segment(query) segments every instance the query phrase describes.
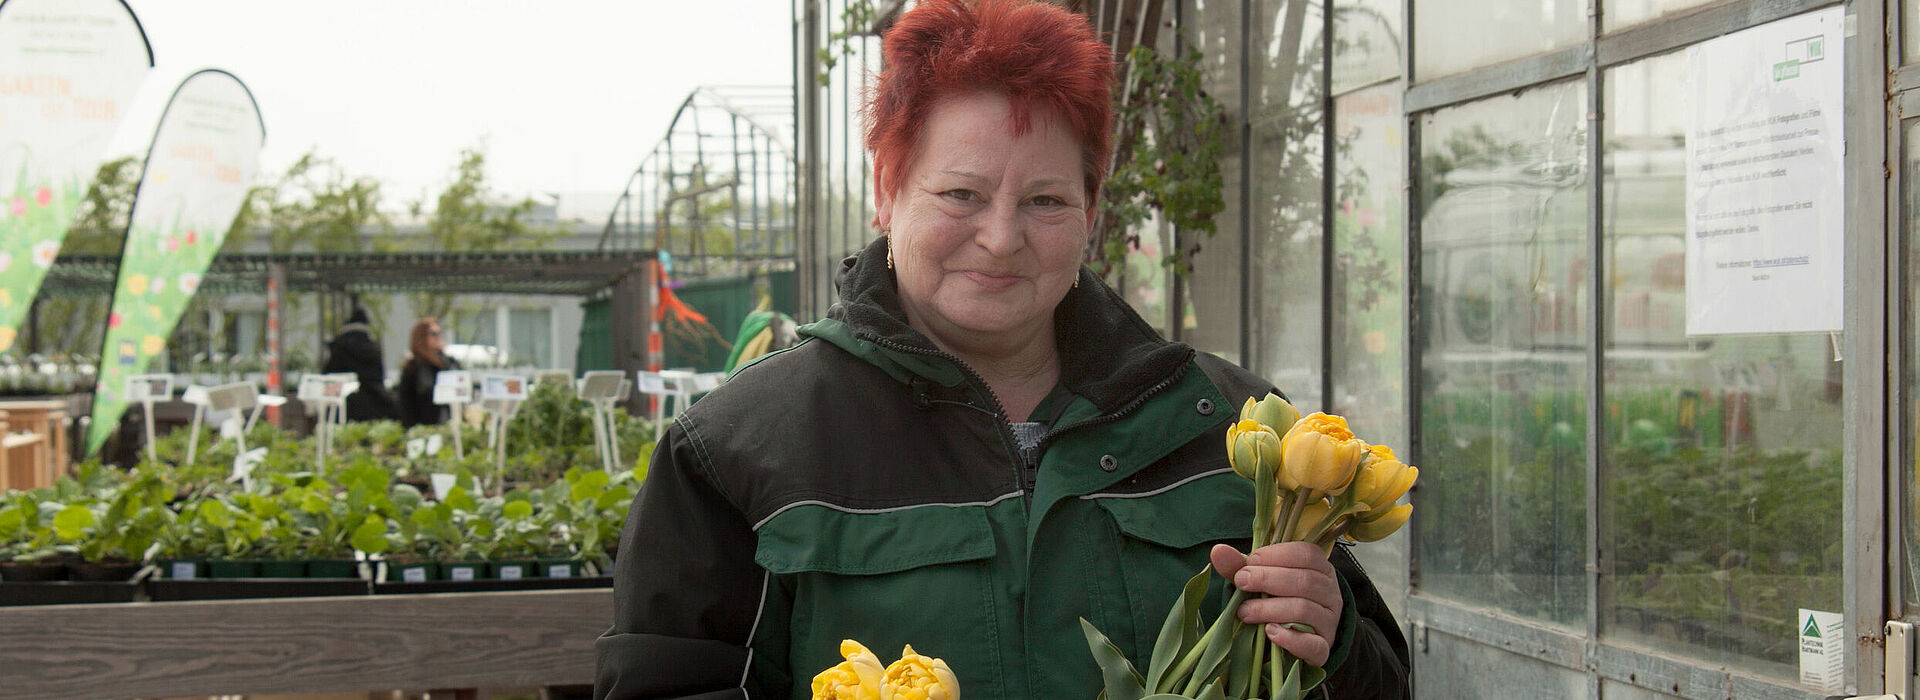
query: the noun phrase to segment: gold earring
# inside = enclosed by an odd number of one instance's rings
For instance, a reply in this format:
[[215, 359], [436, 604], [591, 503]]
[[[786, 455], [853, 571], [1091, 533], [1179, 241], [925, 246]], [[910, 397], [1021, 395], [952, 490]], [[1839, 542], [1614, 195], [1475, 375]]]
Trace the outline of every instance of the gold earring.
[[891, 240], [889, 235], [887, 242], [886, 263], [888, 269], [890, 270], [894, 268], [894, 264], [891, 246]]
[[1077, 289], [1079, 286], [1079, 280], [1077, 274], [1071, 287]]

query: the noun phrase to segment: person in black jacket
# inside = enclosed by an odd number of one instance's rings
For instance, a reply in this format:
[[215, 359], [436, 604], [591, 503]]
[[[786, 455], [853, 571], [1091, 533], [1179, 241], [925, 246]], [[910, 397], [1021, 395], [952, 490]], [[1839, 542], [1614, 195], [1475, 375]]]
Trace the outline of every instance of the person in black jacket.
[[403, 365], [397, 391], [401, 419], [406, 428], [418, 425], [440, 425], [449, 418], [448, 406], [433, 403], [432, 397], [438, 374], [441, 370], [458, 369], [459, 363], [445, 354], [445, 343], [442, 330], [434, 317], [426, 317], [417, 321], [410, 332], [409, 345], [410, 355]]
[[[1229, 466], [1224, 437], [1238, 407], [1278, 387], [1229, 361], [1163, 338], [1083, 264], [1111, 148], [1113, 57], [1084, 17], [1050, 3], [1025, 0], [922, 0], [898, 16], [883, 38], [884, 65], [866, 108], [879, 237], [840, 268], [837, 302], [824, 320], [799, 328], [800, 343], [748, 365], [666, 425], [626, 521], [615, 560], [613, 623], [596, 643], [596, 698], [715, 700], [805, 699], [813, 675], [840, 662], [843, 640], [858, 640], [888, 660], [906, 646], [948, 662], [969, 700], [1091, 700], [1103, 681], [1080, 622], [1091, 623], [1142, 670], [1172, 602], [1207, 563], [1243, 590], [1268, 595], [1233, 610], [1274, 644], [1328, 674], [1315, 696], [1391, 700], [1408, 697], [1409, 653], [1397, 621], [1347, 550], [1289, 541], [1249, 552], [1254, 486]], [[1217, 596], [1199, 607], [1209, 619], [1223, 607]]]
[[367, 313], [364, 309], [356, 306], [350, 314], [348, 321], [328, 345], [328, 358], [322, 371], [326, 373], [353, 372], [356, 376], [360, 388], [346, 398], [346, 419], [352, 421], [391, 420], [399, 418], [399, 413], [392, 397], [385, 387], [384, 364], [381, 345], [371, 336]]

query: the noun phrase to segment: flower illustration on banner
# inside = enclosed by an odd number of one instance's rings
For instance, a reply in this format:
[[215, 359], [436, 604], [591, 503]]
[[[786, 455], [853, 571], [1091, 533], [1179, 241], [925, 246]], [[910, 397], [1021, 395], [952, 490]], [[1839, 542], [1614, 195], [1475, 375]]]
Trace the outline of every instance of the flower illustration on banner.
[[158, 355], [164, 348], [164, 343], [163, 339], [156, 335], [148, 335], [141, 341], [141, 347], [142, 353], [149, 356]]
[[161, 308], [157, 305], [150, 305], [148, 308], [149, 315], [156, 321], [162, 319]]
[[169, 235], [160, 244], [161, 252], [177, 252], [180, 247], [181, 242], [179, 237]]
[[110, 329], [118, 328], [122, 325], [124, 318], [120, 312], [114, 312], [109, 315], [108, 324]]
[[35, 201], [38, 205], [43, 207], [49, 205], [51, 201], [51, 192], [50, 188], [45, 187], [41, 187], [36, 190], [34, 195]]
[[26, 209], [26, 198], [17, 196], [12, 198], [8, 210], [11, 215], [16, 217], [25, 215]]
[[156, 276], [152, 281], [149, 290], [152, 294], [160, 294], [165, 288], [165, 281], [163, 277]]
[[34, 246], [32, 255], [34, 265], [42, 269], [49, 269], [57, 256], [60, 246], [58, 242], [53, 240], [44, 240]]
[[197, 273], [184, 273], [178, 277], [177, 284], [180, 291], [184, 294], [190, 296], [195, 295], [203, 277]]
[[137, 296], [145, 293], [149, 284], [149, 277], [144, 274], [136, 273], [127, 277], [125, 288], [128, 294]]
[[5, 251], [0, 251], [0, 272], [5, 272], [10, 266], [12, 261], [11, 254]]
[[0, 353], [10, 349], [16, 337], [16, 331], [12, 328], [4, 327], [0, 327]]
[[12, 305], [11, 293], [9, 289], [0, 288], [0, 308], [11, 307]]
[[185, 234], [185, 243], [188, 245], [195, 245], [197, 241], [197, 232], [190, 228]]

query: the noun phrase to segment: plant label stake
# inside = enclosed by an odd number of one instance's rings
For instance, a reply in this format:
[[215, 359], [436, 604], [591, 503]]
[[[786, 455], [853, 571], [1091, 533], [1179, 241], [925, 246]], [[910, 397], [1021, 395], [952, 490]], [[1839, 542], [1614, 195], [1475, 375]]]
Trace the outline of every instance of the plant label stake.
[[[269, 449], [265, 447], [260, 447], [243, 451], [235, 457], [232, 474], [228, 482], [241, 481], [243, 492], [251, 493], [253, 484], [251, 475], [257, 466], [263, 461]], [[238, 424], [237, 419], [229, 419], [229, 423]]]
[[[207, 411], [233, 414], [221, 423], [221, 437], [235, 439], [238, 453], [247, 451], [244, 439], [244, 434], [252, 429], [264, 407], [284, 405], [285, 397], [260, 395], [256, 386], [251, 382], [238, 382], [204, 389], [200, 393], [204, 394], [204, 403], [196, 408], [196, 431], [190, 439], [197, 439], [197, 426], [201, 411]], [[187, 394], [192, 395], [198, 387], [189, 387]], [[192, 461], [192, 445], [190, 441], [189, 462]], [[240, 416], [243, 412], [246, 417], [243, 423]]]
[[481, 376], [481, 393], [482, 405], [492, 416], [493, 433], [490, 439], [496, 451], [496, 469], [493, 482], [494, 495], [499, 496], [504, 490], [504, 467], [507, 437], [506, 433], [507, 423], [527, 396], [529, 382], [524, 376], [509, 374], [496, 374]]
[[457, 459], [464, 459], [464, 450], [461, 441], [461, 428], [464, 421], [464, 407], [473, 399], [473, 380], [469, 372], [457, 370], [440, 371], [436, 376], [433, 394], [433, 404], [450, 406], [452, 430]]
[[356, 375], [347, 372], [322, 375], [303, 375], [297, 396], [317, 414], [315, 430], [316, 471], [324, 474], [327, 456], [330, 452], [335, 425], [344, 425], [345, 419], [344, 403], [346, 398], [358, 389]]
[[168, 374], [145, 374], [127, 376], [124, 393], [129, 401], [141, 403], [145, 420], [146, 451], [149, 462], [158, 462], [153, 413], [153, 408], [155, 401], [171, 398], [172, 384], [172, 376]]
[[593, 408], [593, 424], [596, 448], [600, 455], [604, 470], [610, 473], [615, 472], [620, 461], [618, 449], [618, 439], [612, 415], [614, 405], [627, 399], [632, 387], [632, 382], [626, 378], [623, 371], [616, 370], [589, 371], [578, 381], [577, 394], [578, 398], [588, 401]]
[[196, 385], [188, 385], [182, 393], [182, 401], [194, 406], [194, 410], [189, 439], [184, 465], [192, 465], [196, 459], [199, 431], [204, 420], [210, 400], [207, 388]]

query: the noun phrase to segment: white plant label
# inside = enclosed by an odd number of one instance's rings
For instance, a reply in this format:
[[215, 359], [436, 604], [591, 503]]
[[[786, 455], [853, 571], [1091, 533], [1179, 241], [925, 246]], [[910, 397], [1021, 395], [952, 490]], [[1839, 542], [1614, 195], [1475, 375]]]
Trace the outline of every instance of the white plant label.
[[425, 453], [426, 449], [426, 440], [422, 438], [417, 438], [406, 441], [405, 446], [406, 455], [408, 459], [417, 459]]
[[547, 573], [547, 578], [554, 578], [558, 579], [571, 578], [571, 567], [566, 564], [553, 564], [548, 566]]
[[1832, 693], [1844, 690], [1844, 661], [1846, 642], [1844, 635], [1844, 619], [1842, 613], [1798, 609], [1797, 621], [1799, 649], [1800, 683]]
[[232, 474], [229, 481], [247, 481], [255, 469], [265, 458], [268, 448], [264, 447], [259, 447], [247, 451], [235, 457]]
[[437, 455], [443, 446], [443, 441], [440, 435], [436, 434], [432, 434], [425, 438], [424, 450], [427, 455]]
[[498, 574], [498, 578], [504, 580], [518, 580], [523, 578], [521, 565], [502, 565], [499, 570]]
[[173, 562], [171, 566], [170, 578], [178, 580], [191, 580], [196, 578], [196, 565], [192, 562]]
[[457, 581], [472, 581], [475, 577], [475, 572], [474, 567], [468, 566], [458, 566], [450, 569], [450, 580]]
[[241, 437], [243, 433], [243, 422], [237, 417], [229, 417], [219, 423], [219, 427], [220, 437], [224, 439], [237, 439]]
[[455, 474], [433, 473], [428, 476], [435, 500], [444, 499], [446, 494], [450, 492], [455, 485], [457, 478]]
[[402, 574], [403, 581], [409, 583], [421, 583], [426, 581], [426, 571], [424, 567], [417, 566], [404, 568]]

